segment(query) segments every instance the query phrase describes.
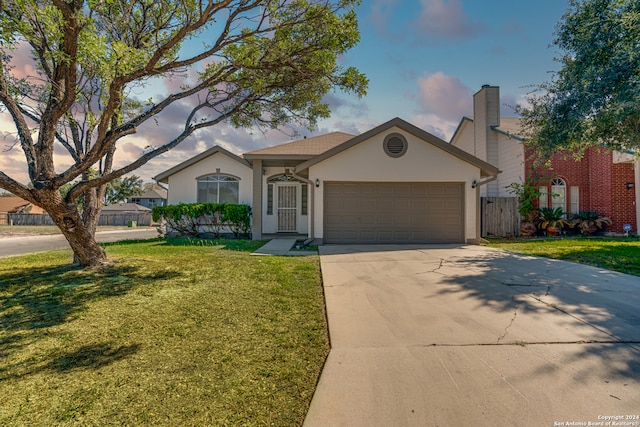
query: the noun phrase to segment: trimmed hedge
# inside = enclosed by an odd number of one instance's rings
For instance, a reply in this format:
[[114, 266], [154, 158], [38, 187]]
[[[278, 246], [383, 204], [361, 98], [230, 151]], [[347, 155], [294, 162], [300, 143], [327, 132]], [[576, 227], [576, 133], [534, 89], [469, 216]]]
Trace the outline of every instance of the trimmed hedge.
[[163, 220], [172, 229], [181, 234], [200, 238], [204, 234], [211, 234], [217, 238], [223, 230], [228, 230], [237, 238], [241, 236], [249, 237], [251, 223], [251, 209], [248, 205], [223, 203], [219, 204], [213, 203], [197, 203], [193, 204], [183, 204], [153, 207], [152, 215], [153, 221]]

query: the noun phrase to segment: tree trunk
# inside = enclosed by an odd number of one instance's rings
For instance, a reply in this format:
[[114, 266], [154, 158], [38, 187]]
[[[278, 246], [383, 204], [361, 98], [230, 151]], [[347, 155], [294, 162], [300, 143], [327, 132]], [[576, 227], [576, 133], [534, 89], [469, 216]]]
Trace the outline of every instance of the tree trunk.
[[105, 251], [98, 245], [95, 239], [95, 231], [100, 209], [89, 209], [81, 216], [76, 205], [70, 204], [62, 201], [59, 195], [50, 198], [42, 203], [43, 208], [47, 211], [54, 222], [60, 229], [67, 240], [74, 253], [74, 262], [83, 267], [94, 266], [102, 266], [108, 263]]

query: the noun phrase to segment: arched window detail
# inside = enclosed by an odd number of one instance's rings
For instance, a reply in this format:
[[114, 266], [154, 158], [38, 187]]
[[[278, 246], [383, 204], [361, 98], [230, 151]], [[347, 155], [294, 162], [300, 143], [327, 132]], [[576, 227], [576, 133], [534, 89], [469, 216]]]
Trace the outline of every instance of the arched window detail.
[[565, 211], [567, 210], [566, 203], [566, 197], [567, 193], [566, 186], [566, 182], [561, 178], [554, 178], [551, 183], [551, 208], [561, 208]]
[[230, 175], [220, 174], [215, 174], [198, 178], [197, 183], [197, 203], [230, 203], [237, 204], [239, 199], [239, 178]]

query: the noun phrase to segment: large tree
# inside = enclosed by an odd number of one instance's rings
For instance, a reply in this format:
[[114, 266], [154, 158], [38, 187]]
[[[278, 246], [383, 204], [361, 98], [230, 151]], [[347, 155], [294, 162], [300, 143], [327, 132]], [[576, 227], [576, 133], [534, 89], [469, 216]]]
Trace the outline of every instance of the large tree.
[[[339, 66], [339, 57], [359, 41], [355, 8], [359, 0], [4, 0], [0, 4], [0, 105], [16, 126], [16, 146], [23, 151], [31, 185], [26, 185], [0, 171], [0, 186], [46, 210], [67, 239], [79, 264], [84, 266], [99, 265], [107, 261], [104, 251], [96, 244], [94, 236], [106, 184], [138, 168], [154, 157], [171, 149], [199, 129], [226, 122], [238, 127], [276, 128], [293, 123], [314, 127], [318, 119], [328, 117], [330, 112], [323, 98], [330, 90], [338, 89], [363, 95], [367, 84], [366, 78], [354, 68]], [[114, 167], [114, 157], [119, 141], [143, 127], [157, 125], [153, 119], [177, 103], [184, 110], [184, 128], [163, 140], [154, 142], [126, 166]], [[163, 97], [140, 101], [133, 95], [142, 93], [145, 86], [161, 78], [183, 79], [177, 90]], [[28, 43], [37, 66], [37, 75], [22, 77], [16, 74], [12, 60], [15, 48]], [[71, 165], [55, 164], [63, 150], [73, 160]], [[72, 182], [72, 187], [64, 197], [59, 189]]]
[[560, 150], [580, 153], [589, 146], [598, 145], [620, 150], [640, 148], [640, 0], [570, 0], [568, 9], [556, 29], [554, 44], [562, 51], [558, 60], [561, 66], [552, 80], [539, 86], [529, 99], [529, 106], [518, 109], [523, 116], [530, 144], [541, 155], [546, 157]]

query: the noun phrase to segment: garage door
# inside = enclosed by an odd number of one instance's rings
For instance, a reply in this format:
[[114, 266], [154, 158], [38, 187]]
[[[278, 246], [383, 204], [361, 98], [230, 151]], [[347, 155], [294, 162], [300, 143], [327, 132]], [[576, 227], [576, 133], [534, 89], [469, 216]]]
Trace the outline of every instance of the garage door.
[[324, 242], [329, 243], [464, 243], [464, 206], [463, 183], [366, 183], [326, 182], [324, 192]]

